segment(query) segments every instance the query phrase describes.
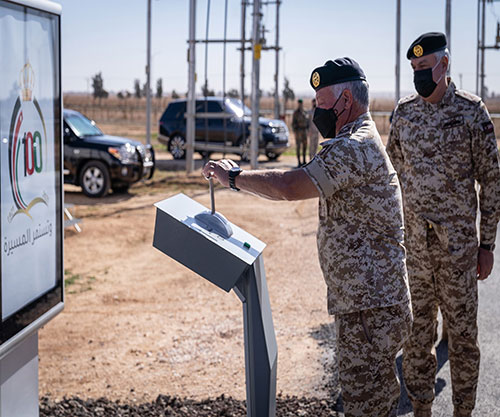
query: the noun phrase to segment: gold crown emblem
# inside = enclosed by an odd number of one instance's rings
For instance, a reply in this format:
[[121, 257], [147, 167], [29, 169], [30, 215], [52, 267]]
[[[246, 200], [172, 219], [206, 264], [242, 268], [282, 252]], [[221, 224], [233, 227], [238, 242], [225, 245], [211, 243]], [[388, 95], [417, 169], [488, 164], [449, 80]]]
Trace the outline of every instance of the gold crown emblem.
[[28, 61], [23, 67], [20, 72], [20, 76], [19, 81], [21, 89], [21, 96], [23, 101], [32, 101], [32, 92], [34, 87], [35, 81], [35, 74], [33, 68]]
[[416, 57], [421, 57], [423, 54], [423, 49], [421, 45], [417, 45], [413, 48], [413, 52]]
[[320, 83], [320, 76], [318, 72], [314, 72], [312, 76], [312, 83], [314, 87], [314, 88], [318, 87]]

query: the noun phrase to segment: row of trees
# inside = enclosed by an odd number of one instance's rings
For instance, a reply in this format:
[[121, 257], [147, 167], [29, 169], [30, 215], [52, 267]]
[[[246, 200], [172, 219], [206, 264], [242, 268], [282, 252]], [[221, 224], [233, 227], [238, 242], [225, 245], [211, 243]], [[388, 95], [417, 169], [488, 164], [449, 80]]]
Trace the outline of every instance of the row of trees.
[[[140, 79], [134, 79], [134, 94], [130, 93], [128, 90], [120, 91], [116, 96], [121, 99], [133, 97], [140, 99], [147, 96], [147, 86], [145, 82], [141, 87]], [[104, 83], [101, 71], [100, 72], [92, 77], [92, 81], [93, 95], [94, 99], [105, 99], [110, 95], [104, 88]], [[284, 88], [282, 92], [282, 95], [285, 101], [285, 106], [288, 100], [294, 100], [295, 96], [294, 92], [290, 86], [289, 80], [285, 77], [284, 84]], [[161, 78], [159, 78], [156, 83], [156, 91], [154, 95], [157, 99], [163, 97], [163, 82]], [[203, 96], [215, 96], [215, 91], [208, 88], [208, 83], [202, 86], [202, 91]], [[226, 94], [228, 97], [239, 98], [241, 93], [235, 88], [229, 90]], [[180, 97], [174, 88], [170, 96], [175, 99]], [[271, 91], [268, 96], [273, 96], [275, 92]], [[262, 97], [263, 93], [261, 90], [260, 94]], [[151, 90], [151, 96], [154, 93]]]

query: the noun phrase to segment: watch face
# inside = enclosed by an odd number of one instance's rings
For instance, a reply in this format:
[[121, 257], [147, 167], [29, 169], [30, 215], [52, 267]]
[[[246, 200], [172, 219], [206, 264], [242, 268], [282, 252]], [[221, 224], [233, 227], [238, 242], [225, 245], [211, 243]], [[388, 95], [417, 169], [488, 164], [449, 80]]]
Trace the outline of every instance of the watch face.
[[242, 170], [241, 169], [240, 167], [232, 167], [230, 170], [230, 172], [234, 173], [238, 173]]

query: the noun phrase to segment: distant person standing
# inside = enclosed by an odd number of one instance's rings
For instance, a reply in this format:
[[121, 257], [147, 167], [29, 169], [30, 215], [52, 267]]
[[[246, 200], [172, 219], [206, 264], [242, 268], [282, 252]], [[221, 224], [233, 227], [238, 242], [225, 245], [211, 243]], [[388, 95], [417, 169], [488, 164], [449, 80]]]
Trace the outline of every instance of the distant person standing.
[[[498, 151], [493, 125], [485, 105], [479, 97], [457, 88], [446, 74], [450, 62], [446, 36], [440, 32], [425, 33], [415, 40], [406, 53], [414, 73], [414, 83], [417, 93], [401, 99], [394, 112], [387, 147], [387, 151], [399, 176], [403, 197], [408, 272], [414, 318], [413, 331], [403, 349], [403, 373], [407, 389], [416, 417], [431, 417], [437, 365], [434, 333], [439, 305], [448, 330], [448, 351], [451, 374], [454, 417], [470, 417], [475, 404], [480, 362], [477, 319], [478, 307], [478, 280], [484, 280], [489, 276], [493, 266], [493, 253], [500, 214], [500, 172]], [[480, 210], [479, 243], [476, 227], [477, 206]], [[479, 196], [475, 187], [476, 180], [480, 187]]]
[[[292, 127], [295, 135], [296, 146], [296, 150], [298, 162], [298, 168], [306, 164], [307, 138], [307, 132], [309, 124], [309, 119], [307, 114], [303, 108], [303, 103], [302, 99], [298, 99], [298, 108], [293, 113]], [[303, 157], [302, 163], [301, 161], [301, 152]]]
[[[318, 150], [319, 134], [318, 130], [314, 123], [309, 123], [308, 137], [309, 143], [309, 157], [311, 161], [316, 154]], [[317, 106], [316, 99], [312, 99], [312, 107], [309, 113], [309, 120], [312, 120]]]

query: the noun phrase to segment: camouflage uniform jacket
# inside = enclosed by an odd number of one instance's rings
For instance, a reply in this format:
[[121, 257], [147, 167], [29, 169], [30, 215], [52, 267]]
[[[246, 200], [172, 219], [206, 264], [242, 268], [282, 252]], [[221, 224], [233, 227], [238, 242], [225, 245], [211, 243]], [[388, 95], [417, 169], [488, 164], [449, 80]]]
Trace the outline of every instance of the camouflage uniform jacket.
[[480, 238], [482, 243], [494, 244], [500, 212], [500, 172], [497, 145], [492, 122], [485, 106], [479, 97], [457, 89], [451, 79], [448, 88], [440, 102], [436, 104], [428, 103], [415, 94], [401, 99], [394, 113], [387, 147], [387, 151], [399, 176], [403, 191], [407, 248], [417, 251], [424, 250], [427, 225], [433, 226], [441, 244], [449, 252], [456, 266], [467, 269], [476, 263], [477, 241], [476, 221], [477, 203], [475, 180], [480, 184], [479, 200], [481, 213]]
[[308, 128], [309, 124], [309, 119], [307, 114], [304, 110], [296, 109], [293, 114], [292, 125], [293, 130], [305, 130]]
[[365, 113], [353, 122], [343, 126], [336, 138], [323, 142], [321, 151], [304, 168], [320, 192], [317, 240], [320, 263], [328, 289], [328, 310], [330, 314], [345, 314], [367, 309], [394, 305], [409, 301], [409, 296], [403, 239], [402, 200], [397, 177], [369, 113]]

